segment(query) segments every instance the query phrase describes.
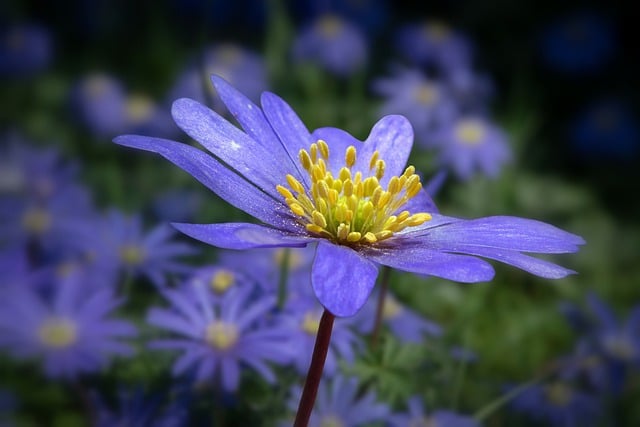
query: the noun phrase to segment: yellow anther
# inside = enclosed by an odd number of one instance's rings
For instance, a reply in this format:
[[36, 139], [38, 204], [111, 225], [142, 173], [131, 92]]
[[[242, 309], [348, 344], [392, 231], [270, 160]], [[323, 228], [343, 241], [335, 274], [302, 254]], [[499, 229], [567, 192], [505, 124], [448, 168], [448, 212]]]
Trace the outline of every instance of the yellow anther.
[[323, 140], [319, 140], [317, 141], [318, 147], [322, 157], [326, 160], [328, 160], [329, 156], [329, 148], [327, 143]]
[[314, 163], [316, 163], [318, 158], [317, 155], [318, 149], [317, 144], [313, 143], [310, 147], [310, 153], [311, 161]]
[[318, 195], [320, 197], [326, 199], [329, 197], [329, 191], [330, 191], [329, 187], [325, 181], [319, 181], [316, 186]]
[[389, 192], [383, 191], [379, 199], [377, 206], [380, 210], [381, 209], [387, 206], [391, 199], [391, 193]]
[[333, 205], [335, 205], [337, 203], [339, 194], [336, 190], [332, 189], [329, 190], [328, 201]]
[[408, 226], [412, 227], [420, 225], [427, 221], [431, 220], [432, 218], [431, 214], [425, 213], [418, 213], [413, 215], [406, 220]]
[[372, 170], [376, 165], [379, 157], [379, 153], [376, 149], [372, 155], [370, 159], [369, 166], [369, 170]]
[[363, 239], [369, 243], [375, 243], [377, 240], [376, 235], [371, 232], [367, 232], [363, 237]]
[[376, 163], [376, 176], [379, 181], [384, 175], [386, 166], [386, 165], [384, 161], [382, 160], [378, 160]]
[[343, 190], [343, 182], [339, 179], [335, 180], [334, 180], [332, 184], [330, 186], [339, 193]]
[[398, 193], [401, 187], [399, 185], [399, 179], [397, 176], [393, 176], [390, 180], [388, 184], [387, 189], [390, 193], [394, 194]]
[[303, 208], [300, 204], [296, 203], [290, 203], [289, 206], [292, 212], [297, 215], [300, 216], [305, 216], [305, 212]]
[[349, 234], [349, 226], [341, 222], [337, 229], [337, 236], [340, 240], [344, 241], [348, 239], [347, 238]]
[[305, 170], [309, 171], [312, 165], [312, 162], [308, 152], [306, 150], [302, 149], [299, 152], [299, 158], [300, 162]]
[[346, 151], [345, 156], [345, 162], [347, 166], [347, 167], [351, 168], [355, 164], [356, 158], [356, 150], [354, 146], [349, 146]]
[[415, 167], [412, 165], [411, 165], [407, 167], [404, 172], [403, 175], [408, 178], [409, 177], [413, 175], [414, 175], [415, 171]]
[[362, 217], [366, 219], [367, 218], [371, 217], [375, 209], [373, 203], [370, 201], [368, 201], [363, 204], [361, 209]]
[[327, 201], [324, 199], [321, 198], [316, 200], [316, 205], [319, 211], [322, 212], [327, 212], [328, 208]]
[[327, 226], [327, 222], [323, 214], [317, 211], [313, 211], [312, 213], [312, 217], [313, 223], [317, 225], [322, 228], [326, 228]]
[[375, 177], [369, 177], [364, 180], [363, 185], [364, 183], [364, 196], [372, 196], [374, 192], [378, 187], [379, 189], [379, 183], [377, 178]]
[[345, 204], [338, 204], [335, 211], [335, 219], [338, 221], [343, 222], [347, 219], [347, 215], [348, 209]]
[[302, 184], [294, 177], [290, 174], [287, 174], [286, 179], [289, 185], [296, 193], [301, 194], [305, 192], [305, 190]]
[[383, 229], [390, 229], [396, 224], [397, 218], [397, 217], [393, 215], [389, 217], [388, 217], [384, 223]]
[[305, 228], [311, 233], [320, 234], [324, 231], [325, 231], [324, 228], [319, 226], [315, 224], [306, 224]]
[[393, 234], [394, 233], [388, 230], [383, 230], [375, 234], [375, 238], [376, 237], [378, 241], [384, 240], [392, 236]]
[[356, 242], [360, 241], [361, 237], [361, 233], [359, 232], [349, 232], [347, 236], [347, 241], [352, 242]]
[[411, 198], [418, 194], [422, 188], [422, 185], [420, 181], [416, 181], [418, 182], [411, 183], [413, 184], [407, 188], [406, 193], [407, 197]]
[[402, 222], [404, 221], [411, 216], [410, 212], [405, 210], [406, 211], [403, 211], [399, 214], [397, 216], [397, 220], [398, 222]]
[[339, 178], [344, 182], [351, 181], [351, 172], [348, 168], [344, 167], [342, 167], [339, 172]]
[[292, 193], [287, 189], [284, 187], [280, 185], [277, 185], [276, 188], [277, 190], [286, 200], [294, 198]]
[[346, 180], [343, 185], [342, 188], [343, 195], [346, 197], [350, 197], [353, 193], [353, 182], [350, 180]]

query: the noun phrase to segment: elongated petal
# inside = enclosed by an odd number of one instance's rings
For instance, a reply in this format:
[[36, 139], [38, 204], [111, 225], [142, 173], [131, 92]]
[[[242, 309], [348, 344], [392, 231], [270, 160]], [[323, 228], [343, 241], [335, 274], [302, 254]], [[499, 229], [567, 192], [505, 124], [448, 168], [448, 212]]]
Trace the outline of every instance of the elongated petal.
[[306, 237], [289, 234], [280, 230], [255, 224], [247, 223], [194, 224], [180, 223], [173, 223], [172, 225], [181, 232], [193, 238], [203, 242], [220, 248], [241, 250], [255, 248], [286, 247], [304, 247], [312, 240]]
[[[474, 247], [486, 247], [533, 253], [559, 253], [576, 252], [579, 245], [584, 244], [584, 240], [580, 237], [548, 224], [534, 220], [515, 217], [501, 216], [496, 216], [470, 220], [463, 220], [436, 215], [433, 219], [409, 231], [412, 240], [417, 238], [424, 244], [431, 248], [452, 252], [464, 253]], [[443, 226], [439, 225], [444, 221], [449, 223]]]
[[[286, 102], [276, 95], [269, 92], [264, 92], [261, 97], [261, 102], [264, 113], [272, 128], [278, 136], [284, 147], [292, 159], [297, 159], [300, 149], [308, 149], [310, 145], [313, 141], [307, 128], [293, 110]], [[296, 162], [298, 166], [298, 174], [303, 177], [303, 182], [308, 188], [310, 184], [308, 177], [300, 165]]]
[[196, 101], [186, 98], [175, 100], [172, 107], [172, 115], [179, 127], [234, 170], [268, 194], [279, 197], [275, 186], [284, 183], [286, 175], [295, 171], [287, 169], [280, 158], [275, 155], [273, 151], [261, 145], [213, 111]]
[[282, 226], [285, 217], [290, 216], [287, 212], [288, 208], [278, 200], [274, 199], [222, 165], [217, 160], [198, 149], [183, 143], [157, 138], [134, 135], [126, 135], [115, 138], [114, 142], [124, 146], [140, 149], [157, 153], [186, 171], [219, 196], [235, 207], [242, 210], [263, 222], [277, 226]]
[[323, 306], [336, 316], [348, 317], [354, 315], [365, 303], [375, 284], [377, 273], [377, 268], [374, 264], [346, 246], [335, 245], [327, 241], [320, 241], [317, 250], [312, 269], [312, 285], [316, 295]]
[[291, 158], [289, 154], [285, 149], [280, 140], [270, 125], [261, 109], [250, 100], [222, 78], [214, 75], [211, 79], [220, 97], [225, 104], [227, 108], [240, 124], [246, 133], [259, 144], [263, 146], [277, 158], [282, 159], [283, 165], [288, 170], [294, 171], [298, 162], [297, 157]]
[[490, 264], [476, 257], [440, 252], [421, 245], [407, 245], [382, 250], [372, 249], [364, 253], [368, 258], [383, 265], [414, 273], [436, 276], [450, 280], [467, 283], [490, 281], [494, 275], [494, 270]]

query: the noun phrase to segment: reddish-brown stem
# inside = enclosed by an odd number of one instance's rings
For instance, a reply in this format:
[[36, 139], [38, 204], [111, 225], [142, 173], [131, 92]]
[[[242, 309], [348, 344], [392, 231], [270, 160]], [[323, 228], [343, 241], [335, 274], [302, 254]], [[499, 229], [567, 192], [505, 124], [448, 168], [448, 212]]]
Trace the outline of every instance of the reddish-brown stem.
[[319, 384], [321, 379], [326, 358], [330, 342], [335, 316], [326, 309], [324, 309], [319, 325], [311, 361], [305, 382], [294, 424], [294, 427], [307, 427], [316, 398]]

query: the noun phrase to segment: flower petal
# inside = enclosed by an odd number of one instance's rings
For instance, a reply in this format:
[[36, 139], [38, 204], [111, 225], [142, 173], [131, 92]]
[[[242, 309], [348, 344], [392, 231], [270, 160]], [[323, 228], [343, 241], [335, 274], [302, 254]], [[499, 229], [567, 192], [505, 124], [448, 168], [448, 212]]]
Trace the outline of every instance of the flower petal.
[[183, 143], [157, 138], [135, 135], [124, 135], [113, 139], [116, 143], [125, 146], [153, 152], [161, 155], [190, 174], [219, 196], [235, 207], [266, 223], [276, 226], [281, 226], [290, 221], [286, 220], [290, 215], [286, 206], [258, 189], [243, 178], [229, 170], [214, 158], [198, 149]]
[[263, 146], [213, 111], [196, 101], [186, 98], [175, 100], [172, 107], [172, 115], [179, 127], [195, 140], [241, 175], [267, 193], [276, 197], [280, 197], [276, 190], [276, 185], [285, 182], [285, 175], [292, 172], [282, 160], [275, 155], [273, 151]]
[[312, 285], [316, 295], [322, 305], [336, 316], [348, 317], [354, 315], [365, 303], [375, 284], [377, 276], [377, 268], [374, 264], [346, 246], [336, 245], [322, 239], [318, 245], [312, 269]]
[[303, 236], [298, 236], [276, 229], [255, 224], [247, 223], [194, 224], [180, 223], [171, 223], [174, 227], [183, 233], [193, 238], [217, 247], [227, 249], [236, 249], [241, 250], [255, 248], [286, 247], [304, 247], [313, 239]]
[[[580, 237], [548, 224], [539, 221], [517, 217], [499, 216], [488, 217], [471, 220], [464, 220], [437, 215], [433, 215], [433, 219], [417, 227], [410, 229], [404, 234], [412, 240], [417, 238], [430, 248], [451, 252], [457, 252], [464, 253], [477, 247], [502, 249], [534, 253], [559, 253], [576, 252], [579, 245], [584, 244], [584, 240]], [[446, 221], [446, 225], [441, 224]]]
[[371, 248], [365, 254], [369, 259], [384, 265], [413, 273], [430, 275], [465, 283], [471, 283], [491, 280], [495, 274], [491, 265], [483, 260], [472, 256], [453, 254], [438, 251], [419, 244], [401, 245], [383, 249]]

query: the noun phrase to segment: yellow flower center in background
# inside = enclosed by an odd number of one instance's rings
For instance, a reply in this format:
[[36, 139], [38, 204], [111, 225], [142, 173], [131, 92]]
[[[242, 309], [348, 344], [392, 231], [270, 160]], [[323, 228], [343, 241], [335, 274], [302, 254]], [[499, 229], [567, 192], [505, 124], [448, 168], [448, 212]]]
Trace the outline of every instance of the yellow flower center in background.
[[567, 385], [561, 382], [555, 382], [545, 387], [545, 393], [548, 400], [553, 404], [557, 406], [566, 406], [571, 400], [573, 393], [572, 389]]
[[48, 319], [42, 324], [38, 330], [38, 337], [43, 344], [51, 348], [60, 349], [68, 347], [77, 341], [77, 329], [75, 324], [71, 321], [67, 319], [54, 317]]
[[25, 230], [31, 233], [36, 234], [41, 234], [45, 232], [50, 228], [51, 224], [51, 218], [49, 214], [44, 210], [39, 208], [35, 208], [27, 211], [22, 217], [22, 225]]
[[371, 176], [364, 178], [360, 171], [353, 173], [352, 169], [356, 161], [356, 148], [350, 145], [345, 151], [345, 166], [340, 169], [336, 178], [327, 169], [327, 162], [329, 158], [329, 147], [325, 141], [320, 140], [312, 144], [309, 151], [302, 149], [299, 153], [299, 160], [309, 175], [312, 184], [310, 194], [296, 178], [289, 174], [285, 177], [292, 191], [278, 184], [277, 190], [284, 198], [291, 211], [301, 219], [310, 233], [332, 240], [340, 244], [352, 245], [360, 243], [370, 244], [387, 239], [395, 233], [409, 227], [417, 226], [431, 219], [431, 215], [427, 213], [412, 214], [405, 210], [397, 213], [406, 202], [418, 194], [422, 185], [413, 165], [408, 167], [401, 176], [395, 176], [390, 179], [386, 189], [381, 186], [379, 181], [385, 174], [385, 164], [376, 150], [372, 155], [369, 162], [369, 172]]
[[440, 42], [448, 39], [451, 33], [451, 28], [446, 24], [442, 22], [438, 21], [430, 21], [425, 24], [424, 30], [426, 35], [429, 39], [435, 41]]
[[276, 265], [280, 265], [284, 262], [285, 254], [288, 258], [287, 261], [289, 270], [295, 270], [302, 266], [303, 262], [303, 259], [300, 253], [289, 249], [279, 248], [274, 251], [273, 259]]
[[392, 319], [399, 315], [403, 310], [402, 306], [398, 303], [396, 299], [387, 295], [387, 297], [384, 301], [382, 315], [384, 319]]
[[317, 26], [321, 34], [328, 39], [336, 37], [342, 29], [343, 25], [340, 19], [334, 16], [326, 16], [321, 18], [318, 22]]
[[144, 254], [143, 250], [139, 247], [135, 245], [125, 245], [120, 248], [120, 259], [126, 264], [133, 266], [139, 265], [144, 259]]
[[320, 321], [320, 316], [316, 313], [312, 311], [308, 311], [305, 315], [301, 326], [302, 330], [308, 334], [313, 336], [317, 335], [319, 329]]
[[237, 343], [239, 334], [236, 326], [232, 324], [220, 321], [214, 321], [208, 325], [205, 332], [205, 341], [214, 348], [220, 350], [226, 350], [233, 346]]
[[456, 125], [455, 132], [458, 139], [463, 143], [467, 145], [476, 145], [482, 142], [485, 136], [486, 130], [484, 125], [480, 122], [476, 120], [471, 119], [461, 121]]
[[439, 93], [438, 89], [432, 84], [428, 83], [422, 83], [418, 88], [415, 93], [415, 97], [418, 102], [423, 105], [433, 105], [438, 101]]
[[341, 419], [334, 415], [328, 415], [324, 417], [323, 418], [320, 423], [320, 427], [344, 427], [345, 425], [341, 420]]
[[133, 94], [128, 99], [126, 105], [126, 112], [131, 121], [135, 123], [141, 123], [149, 119], [153, 114], [154, 108], [154, 104], [150, 97], [140, 94]]
[[235, 282], [235, 277], [234, 273], [228, 270], [223, 269], [218, 271], [211, 277], [210, 285], [214, 292], [218, 294], [221, 294], [227, 291]]
[[410, 420], [409, 425], [408, 427], [438, 427], [438, 425], [433, 417], [421, 417], [414, 419]]

